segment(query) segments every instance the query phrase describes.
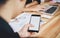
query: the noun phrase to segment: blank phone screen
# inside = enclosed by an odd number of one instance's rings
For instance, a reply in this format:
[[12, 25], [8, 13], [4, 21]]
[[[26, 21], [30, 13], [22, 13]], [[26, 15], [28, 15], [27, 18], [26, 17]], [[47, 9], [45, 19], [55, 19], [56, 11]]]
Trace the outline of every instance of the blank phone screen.
[[31, 24], [35, 27], [29, 27], [29, 30], [32, 30], [35, 31], [33, 30], [38, 31], [39, 29], [39, 27], [40, 23], [39, 25], [40, 21], [40, 16], [31, 16], [30, 24]]

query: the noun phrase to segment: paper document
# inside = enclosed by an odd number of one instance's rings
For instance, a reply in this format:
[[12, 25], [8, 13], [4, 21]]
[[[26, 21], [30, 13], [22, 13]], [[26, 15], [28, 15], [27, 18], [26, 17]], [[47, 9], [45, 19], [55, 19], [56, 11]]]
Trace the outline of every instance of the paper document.
[[[26, 13], [25, 12], [19, 15], [14, 19], [12, 19], [9, 23], [9, 24], [12, 28], [14, 32], [17, 32], [21, 30], [24, 25], [29, 23], [30, 19], [30, 18], [32, 14]], [[45, 23], [45, 22], [41, 20], [40, 25], [41, 23], [41, 25]]]

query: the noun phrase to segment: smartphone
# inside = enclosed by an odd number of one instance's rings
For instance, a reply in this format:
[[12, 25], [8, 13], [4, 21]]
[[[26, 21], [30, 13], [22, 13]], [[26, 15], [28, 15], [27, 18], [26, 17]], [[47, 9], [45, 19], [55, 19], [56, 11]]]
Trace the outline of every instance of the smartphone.
[[52, 6], [51, 8], [45, 11], [46, 13], [53, 14], [57, 11], [57, 6]]
[[41, 17], [40, 15], [31, 15], [30, 22], [28, 22], [34, 26], [35, 27], [29, 27], [28, 30], [30, 32], [39, 32], [40, 27], [40, 23]]

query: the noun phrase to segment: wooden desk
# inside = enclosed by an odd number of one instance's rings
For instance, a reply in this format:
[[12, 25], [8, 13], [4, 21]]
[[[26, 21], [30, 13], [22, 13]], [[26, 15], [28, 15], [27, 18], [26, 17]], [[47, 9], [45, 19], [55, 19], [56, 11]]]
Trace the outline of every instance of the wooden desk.
[[[40, 38], [60, 38], [60, 6], [59, 9], [56, 13], [57, 14], [54, 14], [52, 18], [48, 19], [44, 18], [41, 18], [47, 22], [47, 23], [44, 24], [40, 26], [40, 30], [39, 33], [35, 33], [37, 34], [33, 36], [36, 37], [36, 36]], [[32, 11], [40, 10], [43, 6], [44, 8], [43, 4], [44, 5], [43, 3], [42, 6], [40, 5], [37, 6], [37, 5], [27, 8], [26, 8], [22, 11], [31, 11], [34, 10]], [[39, 12], [30, 12], [28, 13], [39, 14], [41, 15], [41, 12], [37, 13]], [[33, 9], [33, 7], [34, 7], [34, 8]]]
[[[46, 21], [47, 21], [47, 23], [40, 26], [40, 32], [35, 35], [34, 37], [38, 36], [40, 38], [60, 38], [60, 8], [59, 6], [59, 10], [55, 13], [51, 19], [41, 18]], [[43, 5], [45, 4], [41, 5], [43, 6], [40, 5], [36, 6], [32, 6], [31, 8], [24, 10], [27, 11], [32, 11], [32, 7], [33, 9], [37, 8], [36, 10], [38, 10], [42, 7], [45, 7]], [[35, 14], [40, 14], [41, 15], [39, 11], [39, 13], [37, 12], [29, 12]], [[36, 8], [33, 8], [34, 7]], [[35, 10], [33, 10], [33, 11], [34, 11]]]

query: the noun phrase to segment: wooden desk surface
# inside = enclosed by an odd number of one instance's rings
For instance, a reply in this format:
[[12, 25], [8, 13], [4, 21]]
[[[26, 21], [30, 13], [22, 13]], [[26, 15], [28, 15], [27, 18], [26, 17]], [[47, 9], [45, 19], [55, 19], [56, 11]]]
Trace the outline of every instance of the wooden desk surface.
[[[36, 35], [34, 35], [35, 38], [37, 35], [39, 38], [60, 38], [60, 7], [59, 7], [59, 10], [56, 12], [56, 14], [53, 15], [53, 17], [51, 19], [45, 19], [45, 18], [42, 18], [43, 20], [47, 21], [47, 23], [40, 26], [40, 32], [39, 33], [36, 33]], [[38, 7], [36, 5], [31, 7], [31, 8], [25, 8], [25, 10], [24, 11], [32, 11], [33, 10], [34, 11], [36, 9], [36, 10], [39, 10], [41, 8], [45, 6], [38, 5]], [[34, 14], [40, 14], [40, 13], [36, 13], [36, 12], [29, 12]], [[34, 7], [34, 8], [33, 7]], [[33, 9], [34, 9], [34, 10]]]
[[[55, 13], [51, 19], [49, 19], [41, 18], [46, 21], [47, 21], [47, 23], [40, 26], [40, 32], [35, 35], [34, 37], [38, 36], [40, 38], [60, 38], [60, 8], [59, 6], [59, 10]], [[33, 9], [38, 8], [35, 10], [42, 8], [40, 7], [45, 7], [40, 5], [38, 7], [34, 6], [32, 6], [31, 9], [34, 7], [36, 7]], [[29, 12], [35, 14], [41, 14], [39, 13]], [[27, 9], [28, 12], [30, 10], [31, 11], [30, 9]]]

